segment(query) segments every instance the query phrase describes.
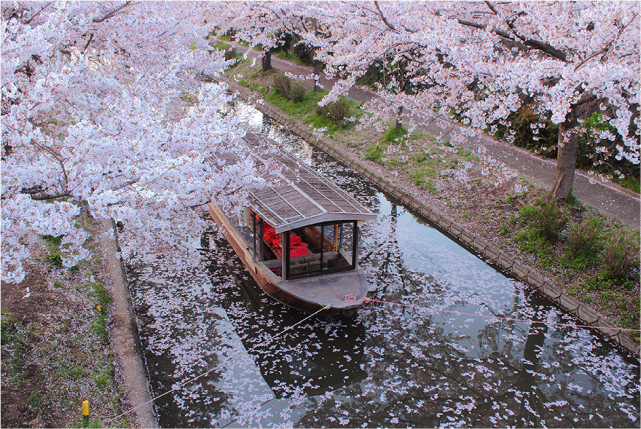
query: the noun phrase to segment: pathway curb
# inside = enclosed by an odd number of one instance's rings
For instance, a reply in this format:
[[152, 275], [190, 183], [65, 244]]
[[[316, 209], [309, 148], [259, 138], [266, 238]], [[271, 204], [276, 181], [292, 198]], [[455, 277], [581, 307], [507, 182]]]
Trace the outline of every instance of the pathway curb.
[[478, 254], [508, 275], [515, 277], [545, 296], [567, 312], [577, 317], [588, 325], [598, 327], [600, 332], [619, 346], [637, 357], [641, 356], [641, 345], [625, 331], [611, 324], [604, 319], [592, 308], [579, 302], [556, 286], [551, 284], [534, 271], [522, 266], [503, 252], [488, 244], [484, 239], [469, 232], [434, 209], [416, 200], [387, 178], [382, 177], [382, 173], [374, 170], [361, 161], [341, 152], [326, 142], [313, 135], [305, 124], [293, 121], [279, 109], [264, 101], [259, 94], [228, 79], [222, 78], [232, 90], [248, 101], [261, 99], [261, 103], [254, 103], [256, 108], [263, 113], [274, 118], [290, 130], [370, 180], [386, 192], [406, 205], [412, 210], [429, 220], [439, 229], [451, 236], [464, 247]]

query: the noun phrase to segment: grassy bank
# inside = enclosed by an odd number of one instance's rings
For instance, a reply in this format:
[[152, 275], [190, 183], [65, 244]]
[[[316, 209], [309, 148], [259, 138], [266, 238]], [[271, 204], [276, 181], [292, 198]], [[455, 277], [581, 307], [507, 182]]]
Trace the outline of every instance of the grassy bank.
[[[120, 415], [124, 389], [118, 381], [113, 352], [110, 348], [109, 325], [109, 311], [113, 299], [103, 280], [103, 268], [97, 241], [91, 238], [84, 244], [93, 254], [92, 259], [69, 269], [63, 267], [60, 250], [61, 238], [32, 236], [29, 245], [32, 256], [26, 263], [27, 276], [21, 284], [2, 283], [2, 427], [83, 427], [82, 402], [88, 399], [90, 412], [90, 427], [101, 427], [99, 417]], [[90, 218], [84, 217], [77, 221], [94, 236], [96, 227]], [[110, 424], [120, 427], [131, 427], [131, 422], [122, 418]]]
[[241, 62], [228, 71], [228, 76], [243, 85], [261, 93], [266, 100], [286, 113], [294, 120], [302, 122], [323, 133], [323, 139], [343, 151], [351, 152], [361, 159], [377, 165], [395, 182], [403, 184], [405, 190], [464, 226], [471, 232], [481, 236], [513, 257], [522, 264], [532, 268], [576, 298], [591, 306], [621, 327], [639, 329], [639, 233], [616, 220], [599, 214], [593, 208], [584, 206], [573, 196], [564, 207], [543, 203], [546, 190], [485, 155], [482, 151], [475, 153], [420, 131], [395, 130], [393, 120], [379, 121], [376, 127], [357, 127], [357, 122], [364, 114], [354, 102], [350, 102], [349, 111], [342, 120], [335, 120], [319, 111], [317, 103], [325, 93], [312, 91], [310, 82], [289, 84], [301, 86], [304, 91], [295, 98], [283, 96], [276, 81], [283, 79], [276, 73], [262, 73], [259, 66], [254, 67], [248, 62]]

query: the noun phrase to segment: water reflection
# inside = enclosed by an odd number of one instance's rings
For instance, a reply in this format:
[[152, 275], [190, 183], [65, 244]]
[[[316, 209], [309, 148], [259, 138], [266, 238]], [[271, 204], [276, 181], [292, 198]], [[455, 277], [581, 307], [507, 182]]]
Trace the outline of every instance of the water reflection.
[[[277, 314], [271, 302], [260, 299], [264, 294], [246, 270], [238, 269], [227, 263], [222, 265], [211, 260], [207, 268], [212, 277], [218, 276], [221, 271], [228, 271], [240, 293], [223, 301], [222, 305], [242, 342], [245, 349], [249, 351], [260, 370], [263, 378], [272, 390], [277, 398], [286, 397], [292, 388], [308, 395], [319, 395], [364, 378], [366, 374], [360, 366], [362, 360], [365, 331], [362, 324], [348, 318], [329, 321], [322, 320], [299, 328], [276, 342], [266, 344], [263, 338], [276, 336], [284, 329], [297, 323], [301, 317], [300, 313], [283, 307]], [[214, 242], [217, 248], [225, 247], [226, 243], [216, 239], [214, 233], [204, 233], [205, 242], [210, 243]], [[260, 327], [262, 335], [256, 335], [255, 327]]]
[[520, 283], [505, 277], [400, 206], [358, 175], [266, 120], [264, 132], [379, 214], [377, 221], [364, 224], [360, 259], [368, 272], [371, 298], [406, 305], [366, 304], [353, 320], [327, 320], [315, 316], [271, 342], [270, 338], [307, 317], [271, 300], [262, 294], [229, 246], [211, 233], [204, 234], [201, 242], [208, 260], [204, 267], [173, 278], [165, 274], [161, 259], [156, 265], [129, 265], [135, 307], [143, 324], [140, 330], [154, 395], [160, 394], [189, 378], [210, 370], [207, 376], [157, 401], [161, 426], [370, 426], [470, 426], [639, 427], [639, 364], [585, 329], [474, 317], [478, 314], [561, 323], [577, 323]]

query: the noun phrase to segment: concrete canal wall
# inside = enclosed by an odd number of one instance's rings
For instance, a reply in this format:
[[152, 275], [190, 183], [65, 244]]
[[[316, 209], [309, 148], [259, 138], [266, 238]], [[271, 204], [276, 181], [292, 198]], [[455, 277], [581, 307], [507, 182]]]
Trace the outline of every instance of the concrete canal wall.
[[[113, 285], [114, 308], [113, 315], [113, 325], [111, 332], [114, 350], [120, 363], [122, 376], [126, 385], [129, 396], [129, 401], [134, 410], [129, 414], [129, 418], [134, 421], [138, 428], [158, 428], [157, 418], [153, 405], [148, 380], [143, 362], [137, 326], [128, 291], [127, 280], [122, 261], [118, 256], [119, 249], [113, 221], [102, 221], [101, 245], [108, 264]], [[105, 426], [110, 426], [108, 421]]]
[[225, 78], [225, 81], [232, 90], [238, 92], [241, 98], [253, 103], [259, 111], [275, 119], [284, 126], [304, 139], [364, 176], [419, 215], [428, 220], [440, 230], [453, 238], [467, 249], [479, 255], [508, 275], [518, 279], [538, 291], [567, 312], [576, 316], [587, 325], [595, 327], [605, 336], [623, 348], [639, 357], [640, 353], [640, 344], [625, 331], [604, 319], [592, 308], [577, 300], [546, 280], [536, 272], [523, 266], [479, 236], [466, 231], [464, 227], [449, 219], [437, 210], [417, 200], [399, 185], [390, 180], [382, 170], [373, 168], [365, 162], [339, 150], [330, 144], [312, 134], [307, 125], [291, 119], [279, 109], [263, 100], [259, 103], [255, 102], [262, 96]]

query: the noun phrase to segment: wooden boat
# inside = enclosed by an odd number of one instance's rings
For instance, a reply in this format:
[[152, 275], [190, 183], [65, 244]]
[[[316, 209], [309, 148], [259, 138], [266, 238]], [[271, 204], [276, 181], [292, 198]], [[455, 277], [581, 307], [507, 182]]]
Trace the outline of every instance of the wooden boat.
[[[267, 295], [291, 307], [311, 313], [327, 306], [327, 312], [349, 314], [362, 303], [367, 294], [368, 286], [365, 273], [358, 265], [358, 246], [359, 228], [364, 221], [377, 217], [352, 197], [308, 167], [286, 154], [279, 153], [273, 158], [284, 166], [279, 178], [279, 184], [249, 191], [247, 207], [240, 207], [233, 213], [227, 213], [221, 208], [210, 204], [208, 208], [210, 215], [221, 228], [227, 239], [260, 287]], [[244, 139], [246, 144], [253, 146], [260, 144], [264, 137], [248, 134]], [[258, 161], [265, 163], [263, 159], [257, 157]]]

